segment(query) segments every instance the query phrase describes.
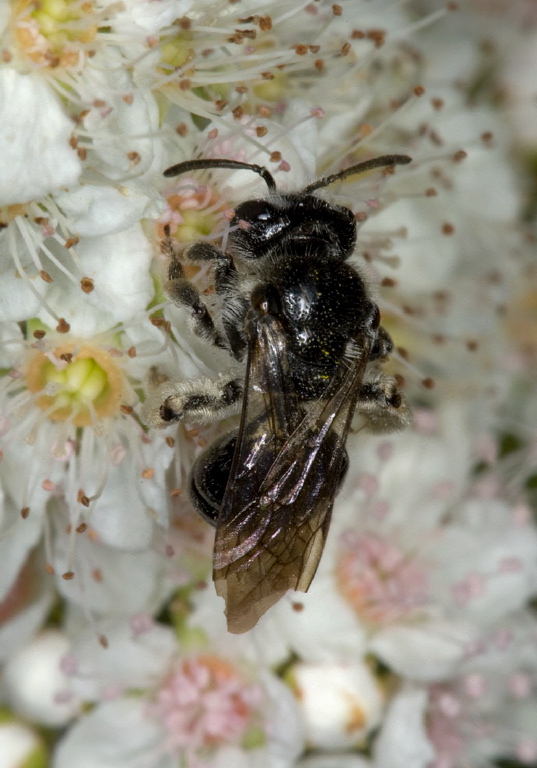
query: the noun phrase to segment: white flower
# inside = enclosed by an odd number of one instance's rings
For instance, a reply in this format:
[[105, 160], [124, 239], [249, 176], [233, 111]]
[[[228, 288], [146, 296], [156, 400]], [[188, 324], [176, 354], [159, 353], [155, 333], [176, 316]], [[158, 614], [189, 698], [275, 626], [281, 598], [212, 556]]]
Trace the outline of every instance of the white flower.
[[[72, 765], [74, 760], [82, 768], [130, 768], [141, 764], [161, 768], [177, 764], [178, 760], [190, 766], [209, 766], [219, 768], [229, 765], [242, 767], [269, 765], [279, 768], [291, 766], [302, 749], [302, 731], [292, 696], [285, 686], [268, 672], [222, 656], [216, 649], [208, 648], [182, 652], [176, 644], [171, 631], [158, 625], [149, 624], [144, 631], [128, 633], [123, 626], [108, 626], [106, 650], [82, 635], [69, 660], [74, 685], [104, 700], [68, 732], [58, 747], [53, 764], [55, 768]], [[142, 696], [129, 696], [128, 691], [143, 688]]]
[[124, 326], [124, 330], [87, 340], [46, 331], [40, 324], [29, 325], [30, 338], [23, 340], [15, 334], [5, 356], [13, 375], [5, 379], [1, 396], [3, 460], [0, 464], [0, 474], [5, 495], [4, 525], [13, 535], [0, 543], [6, 550], [2, 589], [6, 595], [32, 547], [45, 543], [47, 568], [56, 574], [63, 595], [98, 615], [114, 612], [125, 614], [158, 609], [171, 586], [164, 580], [167, 560], [161, 556], [166, 544], [155, 540], [156, 531], [164, 532], [168, 525], [169, 501], [165, 483], [166, 469], [174, 459], [174, 441], [165, 433], [147, 437], [136, 415], [141, 388], [140, 378], [146, 370], [145, 355], [157, 361], [163, 345], [161, 332], [148, 321]]
[[486, 768], [499, 758], [517, 760], [524, 764], [534, 763], [537, 752], [537, 741], [535, 737], [535, 723], [537, 718], [535, 620], [527, 614], [513, 613], [507, 625], [497, 625], [491, 633], [482, 638], [455, 678], [424, 688], [406, 686], [395, 696], [375, 748], [375, 764], [382, 768], [402, 768], [410, 763], [418, 768], [464, 768], [470, 764], [473, 768]]

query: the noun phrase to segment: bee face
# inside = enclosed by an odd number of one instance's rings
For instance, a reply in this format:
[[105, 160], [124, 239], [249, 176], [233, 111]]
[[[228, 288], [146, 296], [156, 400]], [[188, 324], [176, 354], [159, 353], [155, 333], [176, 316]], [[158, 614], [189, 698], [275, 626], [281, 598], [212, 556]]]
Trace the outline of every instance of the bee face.
[[316, 251], [323, 254], [324, 258], [343, 260], [349, 257], [353, 251], [356, 239], [356, 223], [351, 210], [337, 206], [331, 206], [327, 202], [312, 195], [304, 195], [298, 193], [289, 195], [273, 195], [267, 200], [251, 200], [238, 205], [231, 223], [230, 243], [240, 257], [246, 261], [258, 261], [268, 257], [277, 259], [281, 254], [294, 249], [300, 244], [308, 246], [310, 252]]

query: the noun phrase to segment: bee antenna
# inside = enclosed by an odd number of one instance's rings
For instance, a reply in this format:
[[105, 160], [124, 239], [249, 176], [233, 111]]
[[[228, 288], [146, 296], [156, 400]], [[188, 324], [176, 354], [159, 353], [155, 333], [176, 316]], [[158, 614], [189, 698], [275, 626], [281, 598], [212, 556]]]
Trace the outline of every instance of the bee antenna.
[[164, 171], [164, 176], [170, 178], [190, 171], [213, 168], [223, 168], [237, 170], [249, 170], [254, 172], [261, 176], [270, 191], [276, 190], [276, 182], [268, 170], [262, 166], [232, 160], [222, 159], [198, 159], [183, 162], [172, 166]]
[[302, 194], [308, 194], [318, 189], [328, 186], [336, 181], [344, 179], [352, 175], [361, 174], [377, 168], [399, 165], [405, 165], [411, 162], [412, 158], [407, 155], [386, 155], [375, 157], [352, 166], [335, 174], [320, 178], [302, 190]]

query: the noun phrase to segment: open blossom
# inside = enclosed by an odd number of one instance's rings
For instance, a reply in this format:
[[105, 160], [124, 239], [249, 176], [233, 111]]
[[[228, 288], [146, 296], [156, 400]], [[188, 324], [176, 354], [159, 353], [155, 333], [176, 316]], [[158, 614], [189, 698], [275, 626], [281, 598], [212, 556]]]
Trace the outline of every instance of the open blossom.
[[[129, 552], [146, 550], [152, 540], [155, 525], [165, 528], [168, 512], [164, 482], [164, 471], [174, 457], [172, 447], [163, 435], [147, 441], [135, 413], [138, 397], [133, 387], [138, 379], [135, 355], [143, 352], [144, 337], [136, 330], [85, 339], [68, 334], [60, 335], [37, 323], [29, 340], [15, 334], [7, 347], [11, 363], [2, 396], [3, 420], [2, 440], [3, 458], [0, 470], [7, 503], [18, 517], [20, 558], [36, 543], [36, 534], [40, 531], [45, 538], [49, 568], [65, 580], [76, 578], [87, 579], [97, 566], [88, 562], [85, 575], [77, 570], [88, 548], [113, 547]], [[154, 346], [155, 329], [148, 323], [147, 344]], [[3, 573], [8, 579], [15, 574]], [[136, 339], [138, 347], [130, 343]]]
[[[290, 767], [303, 748], [302, 731], [293, 697], [285, 685], [266, 670], [259, 670], [232, 657], [221, 656], [217, 648], [181, 649], [170, 629], [149, 621], [125, 625], [111, 624], [107, 626], [108, 647], [104, 650], [87, 631], [79, 636], [63, 665], [69, 673], [71, 687], [80, 697], [98, 702], [96, 708], [79, 720], [57, 751], [53, 765], [57, 768], [72, 765], [74, 761], [85, 768], [95, 765], [130, 768], [141, 766], [166, 767], [183, 763], [196, 768], [232, 765]], [[135, 695], [135, 690], [144, 689], [143, 696]]]
[[429, 768], [461, 768], [466, 765], [487, 766], [500, 757], [513, 759], [522, 765], [534, 764], [537, 753], [537, 742], [535, 738], [535, 719], [537, 715], [537, 700], [535, 696], [535, 620], [529, 614], [513, 612], [508, 625], [496, 624], [471, 654], [454, 677], [427, 687], [405, 686], [395, 697], [376, 748], [375, 765], [396, 768], [405, 764], [402, 759], [413, 757], [413, 765]]
[[[163, 0], [13, 0], [0, 7], [0, 391], [0, 655], [3, 665], [1, 696], [11, 719], [0, 728], [0, 754], [15, 768], [25, 760], [60, 768], [487, 768], [497, 759], [537, 763], [535, 687], [536, 624], [528, 606], [537, 594], [537, 531], [532, 513], [535, 455], [536, 276], [532, 235], [519, 222], [534, 210], [530, 170], [521, 181], [532, 151], [534, 15], [527, 4], [471, 2], [457, 10], [454, 3], [361, 1]], [[369, 435], [358, 417], [352, 423], [347, 481], [336, 501], [327, 547], [309, 593], [286, 594], [248, 634], [230, 635], [210, 578], [212, 528], [192, 511], [187, 491], [190, 468], [205, 445], [236, 424], [240, 404], [230, 407], [222, 424], [182, 423], [159, 430], [155, 391], [174, 392], [178, 382], [244, 374], [244, 365], [199, 338], [191, 309], [167, 300], [166, 277], [170, 256], [199, 239], [225, 249], [234, 207], [267, 194], [263, 180], [255, 173], [214, 168], [165, 179], [163, 169], [192, 157], [223, 158], [266, 166], [284, 193], [371, 156], [398, 152], [412, 156], [408, 166], [346, 179], [317, 193], [326, 200], [352, 209], [359, 227], [354, 262], [370, 285], [395, 348], [385, 368], [405, 392], [415, 423], [400, 434]], [[214, 310], [214, 274], [209, 263], [183, 265], [190, 280]], [[44, 728], [58, 729], [53, 750]]]

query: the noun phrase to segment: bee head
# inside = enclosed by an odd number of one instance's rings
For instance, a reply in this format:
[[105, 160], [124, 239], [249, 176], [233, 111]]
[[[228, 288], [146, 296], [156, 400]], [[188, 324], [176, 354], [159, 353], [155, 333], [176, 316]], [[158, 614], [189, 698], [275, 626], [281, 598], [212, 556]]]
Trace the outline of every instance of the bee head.
[[275, 254], [282, 254], [305, 250], [309, 253], [320, 252], [327, 258], [346, 259], [352, 254], [356, 239], [356, 225], [353, 213], [348, 208], [332, 205], [314, 195], [298, 192], [284, 195], [275, 194], [267, 199], [248, 200], [238, 206], [231, 222], [232, 231], [229, 237], [230, 246], [246, 261], [256, 261]]

